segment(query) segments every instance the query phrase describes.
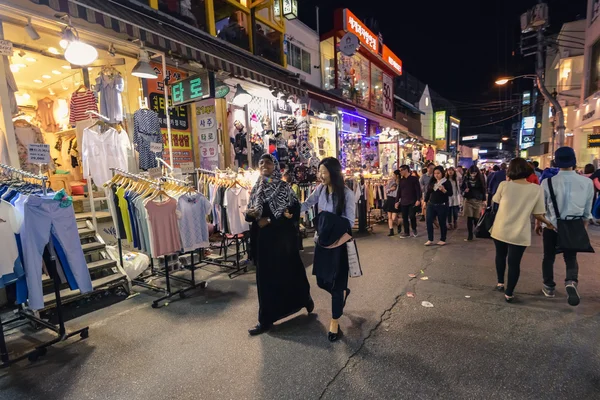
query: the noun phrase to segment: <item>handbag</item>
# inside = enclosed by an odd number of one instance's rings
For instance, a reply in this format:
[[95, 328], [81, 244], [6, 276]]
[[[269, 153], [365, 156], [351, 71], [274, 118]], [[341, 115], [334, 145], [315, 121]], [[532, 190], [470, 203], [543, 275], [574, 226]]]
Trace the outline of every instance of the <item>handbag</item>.
[[346, 243], [348, 258], [349, 272], [349, 277], [353, 278], [362, 276], [363, 274], [358, 254], [357, 247], [355, 241], [352, 239]]
[[496, 213], [493, 207], [488, 207], [480, 218], [476, 226], [475, 230], [475, 234], [477, 238], [491, 238], [490, 231], [495, 221]]
[[555, 213], [557, 220], [557, 234], [558, 236], [556, 249], [558, 253], [566, 251], [575, 252], [588, 252], [593, 253], [595, 252], [591, 245], [589, 237], [585, 226], [585, 222], [582, 216], [566, 216], [570, 219], [562, 219], [558, 207], [555, 194], [553, 189], [552, 178], [548, 178], [548, 182], [549, 190]]

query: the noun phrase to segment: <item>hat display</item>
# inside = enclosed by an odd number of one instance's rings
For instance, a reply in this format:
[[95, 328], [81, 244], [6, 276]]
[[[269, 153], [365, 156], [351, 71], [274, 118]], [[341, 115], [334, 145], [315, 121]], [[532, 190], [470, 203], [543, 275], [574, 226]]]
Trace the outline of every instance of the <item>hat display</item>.
[[570, 147], [561, 147], [556, 150], [555, 155], [555, 163], [558, 168], [565, 168], [576, 167], [577, 162], [576, 157], [574, 150]]

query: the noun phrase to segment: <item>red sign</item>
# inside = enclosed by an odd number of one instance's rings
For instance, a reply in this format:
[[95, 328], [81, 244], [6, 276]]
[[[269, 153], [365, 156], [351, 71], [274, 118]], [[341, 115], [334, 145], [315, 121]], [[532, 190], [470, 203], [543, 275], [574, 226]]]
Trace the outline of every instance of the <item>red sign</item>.
[[383, 45], [382, 57], [384, 62], [385, 63], [389, 66], [399, 75], [402, 75], [402, 62], [387, 46]]
[[379, 54], [379, 43], [378, 36], [376, 35], [370, 30], [348, 9], [344, 9], [344, 29], [345, 31], [354, 33], [359, 39], [361, 43], [365, 45], [368, 49], [376, 54]]

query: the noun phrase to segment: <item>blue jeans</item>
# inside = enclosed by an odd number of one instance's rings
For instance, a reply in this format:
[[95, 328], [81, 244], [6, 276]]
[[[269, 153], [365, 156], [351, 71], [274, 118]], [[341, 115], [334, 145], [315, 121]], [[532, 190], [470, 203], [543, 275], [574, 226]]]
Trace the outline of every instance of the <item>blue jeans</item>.
[[42, 309], [44, 305], [42, 285], [42, 256], [45, 246], [52, 240], [65, 276], [73, 288], [77, 288], [83, 293], [92, 291], [92, 285], [87, 264], [82, 249], [73, 207], [60, 208], [60, 202], [51, 198], [41, 198], [31, 194], [24, 204], [24, 218], [21, 233], [21, 239], [24, 258], [24, 266], [29, 294], [29, 306], [34, 310]]
[[448, 223], [457, 223], [460, 210], [460, 206], [450, 206], [448, 212]]
[[447, 204], [428, 204], [427, 206], [426, 221], [428, 237], [429, 242], [434, 240], [434, 219], [437, 218], [440, 226], [441, 236], [441, 241], [446, 241], [447, 231], [447, 226], [446, 222], [449, 208]]

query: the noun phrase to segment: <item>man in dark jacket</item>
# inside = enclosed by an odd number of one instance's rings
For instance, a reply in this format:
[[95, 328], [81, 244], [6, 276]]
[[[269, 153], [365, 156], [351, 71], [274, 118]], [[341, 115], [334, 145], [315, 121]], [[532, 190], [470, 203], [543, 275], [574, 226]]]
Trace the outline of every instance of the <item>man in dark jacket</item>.
[[500, 170], [496, 172], [488, 182], [488, 193], [493, 197], [496, 193], [499, 186], [501, 182], [506, 181], [507, 175], [506, 176], [507, 167], [507, 163], [501, 163]]
[[410, 175], [410, 168], [406, 165], [402, 165], [400, 168], [400, 173], [402, 178], [398, 186], [398, 192], [395, 207], [401, 210], [403, 221], [404, 232], [399, 234], [402, 239], [410, 236], [409, 225], [409, 218], [412, 229], [412, 237], [418, 237], [417, 227], [416, 212], [421, 203], [422, 193], [420, 183], [418, 178]]

